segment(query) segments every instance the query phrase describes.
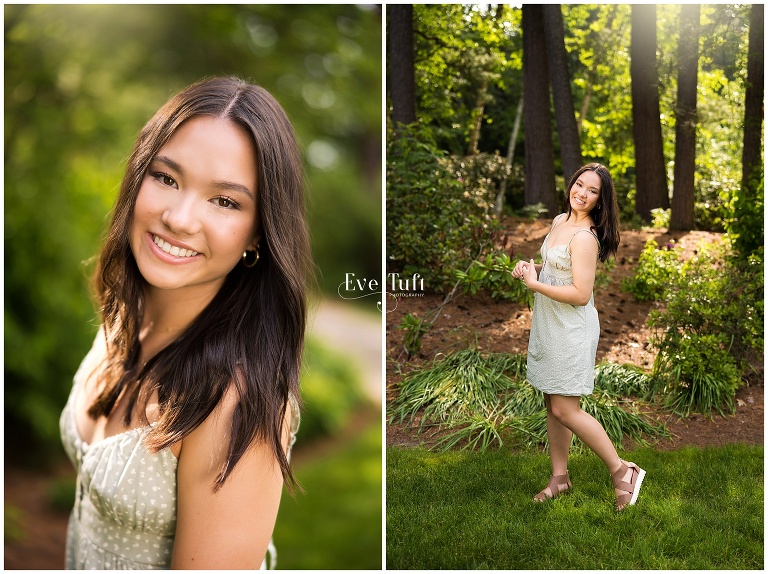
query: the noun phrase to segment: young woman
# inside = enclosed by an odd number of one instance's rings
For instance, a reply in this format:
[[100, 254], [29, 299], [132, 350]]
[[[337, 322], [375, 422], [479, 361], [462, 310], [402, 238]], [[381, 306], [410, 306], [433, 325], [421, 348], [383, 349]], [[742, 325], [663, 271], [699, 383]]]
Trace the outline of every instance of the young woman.
[[592, 293], [598, 259], [604, 261], [616, 253], [620, 239], [618, 227], [618, 209], [612, 178], [604, 166], [594, 163], [581, 167], [573, 176], [568, 186], [566, 212], [556, 217], [541, 249], [543, 263], [518, 261], [512, 275], [523, 280], [535, 293], [528, 353], [527, 378], [532, 385], [543, 392], [547, 411], [547, 431], [553, 475], [545, 488], [534, 497], [534, 501], [541, 502], [567, 492], [572, 488], [567, 466], [572, 434], [576, 435], [601, 458], [610, 472], [616, 495], [616, 509], [620, 511], [637, 500], [645, 472], [633, 463], [621, 460], [601, 424], [580, 408], [580, 396], [591, 394], [594, 386], [594, 368], [599, 335], [599, 324]]
[[77, 496], [68, 531], [66, 567], [77, 569], [213, 568], [264, 568], [284, 482], [296, 486], [288, 461], [299, 419], [299, 375], [306, 316], [306, 284], [311, 268], [305, 221], [301, 162], [292, 128], [281, 106], [265, 90], [235, 78], [213, 78], [192, 85], [168, 101], [143, 128], [131, 154], [95, 276], [102, 324], [93, 347], [80, 366], [60, 422], [64, 445], [78, 472]]

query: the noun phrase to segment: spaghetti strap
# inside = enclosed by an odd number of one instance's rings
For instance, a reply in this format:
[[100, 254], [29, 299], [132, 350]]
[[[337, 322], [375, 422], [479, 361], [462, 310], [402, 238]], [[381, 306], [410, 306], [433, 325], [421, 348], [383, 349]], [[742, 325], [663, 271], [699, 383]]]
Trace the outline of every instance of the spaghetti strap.
[[557, 223], [562, 216], [563, 215], [565, 215], [565, 213], [563, 213], [558, 215], [553, 219], [553, 223], [549, 233], [548, 232], [548, 236], [554, 228]]
[[575, 235], [582, 231], [587, 232], [588, 232], [595, 238], [598, 243], [598, 247], [600, 247], [600, 242], [596, 234], [589, 229], [578, 229], [573, 235], [569, 241], [567, 245], [569, 246]]

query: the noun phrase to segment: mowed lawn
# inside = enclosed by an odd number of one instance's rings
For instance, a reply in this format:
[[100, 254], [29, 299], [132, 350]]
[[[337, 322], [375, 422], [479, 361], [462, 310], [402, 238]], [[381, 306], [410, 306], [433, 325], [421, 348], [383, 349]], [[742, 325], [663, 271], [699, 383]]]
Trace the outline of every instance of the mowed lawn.
[[621, 455], [648, 471], [638, 503], [622, 513], [615, 513], [613, 491], [608, 471], [593, 453], [573, 454], [569, 468], [574, 488], [573, 493], [544, 504], [533, 504], [531, 497], [545, 486], [551, 471], [546, 454], [513, 453], [507, 450], [479, 453], [457, 452], [437, 454], [421, 449], [388, 448], [386, 454], [386, 560], [388, 569], [764, 569], [763, 446], [730, 445], [716, 448], [689, 448], [668, 452], [641, 449]]

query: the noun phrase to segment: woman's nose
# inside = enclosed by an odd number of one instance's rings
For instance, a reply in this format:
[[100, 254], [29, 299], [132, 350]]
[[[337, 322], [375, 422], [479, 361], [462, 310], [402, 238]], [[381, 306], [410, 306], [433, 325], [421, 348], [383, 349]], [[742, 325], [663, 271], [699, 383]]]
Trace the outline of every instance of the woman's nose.
[[170, 231], [180, 234], [193, 235], [199, 231], [201, 227], [200, 219], [197, 212], [198, 208], [194, 195], [190, 193], [181, 192], [174, 195], [169, 202], [161, 217], [162, 222], [167, 226]]

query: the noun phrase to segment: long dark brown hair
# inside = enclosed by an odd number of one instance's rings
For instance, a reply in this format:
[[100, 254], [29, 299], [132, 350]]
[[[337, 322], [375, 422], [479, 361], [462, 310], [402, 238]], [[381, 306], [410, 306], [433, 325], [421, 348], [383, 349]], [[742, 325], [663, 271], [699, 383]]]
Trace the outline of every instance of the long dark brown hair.
[[603, 262], [616, 253], [620, 242], [618, 207], [615, 189], [612, 178], [606, 167], [598, 163], [590, 163], [579, 168], [571, 178], [566, 190], [566, 197], [565, 201], [567, 217], [571, 216], [572, 208], [570, 202], [570, 191], [580, 175], [587, 171], [594, 171], [601, 178], [601, 188], [597, 204], [590, 213], [594, 223], [593, 229], [599, 240], [599, 259]]
[[[109, 416], [121, 392], [126, 391], [129, 404], [123, 421], [128, 425], [138, 404], [140, 420], [146, 421], [145, 407], [153, 391], [158, 391], [161, 416], [144, 440], [147, 447], [154, 453], [186, 437], [210, 415], [230, 385], [235, 384], [239, 399], [233, 414], [227, 458], [212, 487], [218, 490], [255, 439], [270, 444], [289, 490], [297, 484], [280, 441], [290, 396], [300, 405], [299, 378], [306, 320], [306, 290], [311, 268], [305, 213], [302, 164], [292, 126], [278, 102], [265, 89], [231, 76], [201, 80], [169, 100], [142, 129], [129, 160], [94, 280], [107, 341], [106, 386], [88, 410], [90, 417]], [[229, 274], [215, 297], [181, 336], [141, 366], [139, 332], [142, 322], [144, 281], [130, 248], [129, 237], [138, 191], [152, 159], [184, 122], [199, 115], [225, 119], [243, 127], [254, 141], [257, 171], [257, 228], [261, 235], [258, 263], [251, 269], [239, 263]]]

